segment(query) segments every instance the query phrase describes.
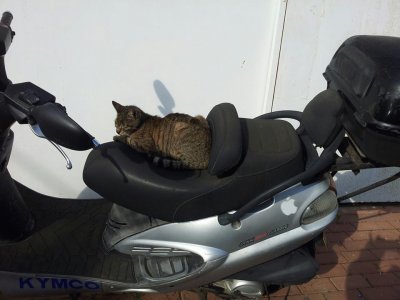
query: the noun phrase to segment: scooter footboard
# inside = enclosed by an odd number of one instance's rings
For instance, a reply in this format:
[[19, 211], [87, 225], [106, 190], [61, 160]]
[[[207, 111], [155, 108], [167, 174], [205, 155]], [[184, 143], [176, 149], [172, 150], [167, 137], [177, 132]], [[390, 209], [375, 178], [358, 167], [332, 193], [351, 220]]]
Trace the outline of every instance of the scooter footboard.
[[268, 285], [286, 285], [301, 284], [309, 281], [315, 276], [319, 268], [319, 265], [314, 257], [315, 253], [314, 241], [311, 242], [299, 248], [272, 260], [235, 274], [229, 277], [235, 280], [241, 280], [261, 282]]

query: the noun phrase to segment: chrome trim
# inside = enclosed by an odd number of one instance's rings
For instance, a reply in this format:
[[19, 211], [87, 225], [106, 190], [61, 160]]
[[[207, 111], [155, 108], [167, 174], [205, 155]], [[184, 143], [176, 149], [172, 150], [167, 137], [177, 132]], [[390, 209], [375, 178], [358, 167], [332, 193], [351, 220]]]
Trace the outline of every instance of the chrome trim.
[[50, 140], [48, 140], [60, 153], [64, 158], [66, 161], [66, 168], [68, 169], [72, 169], [72, 163], [68, 156], [67, 155], [59, 145], [55, 143]]
[[59, 145], [48, 139], [47, 138], [43, 133], [41, 129], [38, 124], [33, 124], [35, 125], [30, 125], [31, 131], [37, 136], [41, 138], [43, 138], [50, 142], [60, 153], [64, 158], [66, 161], [66, 168], [68, 169], [72, 169], [72, 163], [68, 156], [67, 155]]
[[38, 124], [33, 124], [35, 125], [30, 125], [31, 131], [37, 136], [41, 138], [43, 138], [47, 139], [45, 135], [43, 133], [41, 129]]
[[185, 243], [178, 242], [164, 241], [139, 239], [131, 241], [128, 240], [129, 244], [124, 244], [125, 240], [120, 242], [116, 248], [117, 251], [119, 247], [131, 247], [133, 251], [135, 247], [145, 249], [147, 245], [153, 248], [159, 248], [163, 247], [168, 248], [177, 249], [190, 252], [198, 255], [203, 258], [204, 262], [208, 262], [220, 259], [227, 256], [228, 253], [220, 249], [201, 245]]
[[[237, 296], [238, 291], [241, 295], [248, 297], [260, 297], [264, 295], [265, 291], [263, 284], [260, 282], [240, 280], [231, 279], [227, 279], [220, 282], [215, 283], [214, 285], [224, 288], [226, 293], [233, 296]], [[253, 290], [249, 291], [249, 289], [250, 288]]]
[[[160, 282], [160, 280], [152, 280], [149, 278], [145, 278], [149, 281], [145, 283], [137, 283], [138, 287], [142, 285], [145, 288], [153, 288], [157, 290], [161, 287], [167, 285], [165, 286], [171, 287], [178, 283], [191, 281], [190, 279], [200, 276], [204, 274], [209, 274], [211, 270], [215, 269], [223, 263], [227, 257], [228, 253], [220, 249], [200, 245], [177, 242], [164, 241], [150, 240], [138, 239], [131, 241], [127, 239], [128, 243], [125, 242], [126, 240], [120, 242], [118, 246], [124, 249], [131, 248], [132, 254], [136, 255], [135, 247], [141, 248], [152, 247], [152, 248], [159, 247], [168, 247], [190, 252], [199, 255], [203, 260], [203, 265], [199, 269], [194, 271], [183, 277], [172, 278], [166, 282]], [[118, 247], [116, 247], [117, 251]]]

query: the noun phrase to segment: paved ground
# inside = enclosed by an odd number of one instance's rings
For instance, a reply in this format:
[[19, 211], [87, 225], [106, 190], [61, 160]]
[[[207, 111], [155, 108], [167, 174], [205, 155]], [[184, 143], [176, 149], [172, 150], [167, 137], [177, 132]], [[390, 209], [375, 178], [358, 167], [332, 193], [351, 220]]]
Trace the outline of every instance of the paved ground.
[[[330, 226], [326, 234], [328, 246], [319, 245], [317, 249], [317, 259], [320, 264], [320, 269], [318, 274], [313, 280], [306, 284], [284, 288], [262, 299], [279, 300], [334, 300], [359, 299], [376, 300], [400, 300], [400, 206], [377, 207], [367, 206], [365, 207], [342, 207], [335, 223]], [[119, 295], [83, 295], [74, 300], [102, 300], [106, 299], [117, 300], [201, 300], [200, 294], [185, 291], [180, 293], [167, 294]], [[72, 299], [67, 296], [36, 298], [41, 300], [48, 299], [61, 300]], [[207, 300], [220, 300], [215, 295], [207, 294]], [[18, 298], [26, 300], [33, 298]]]

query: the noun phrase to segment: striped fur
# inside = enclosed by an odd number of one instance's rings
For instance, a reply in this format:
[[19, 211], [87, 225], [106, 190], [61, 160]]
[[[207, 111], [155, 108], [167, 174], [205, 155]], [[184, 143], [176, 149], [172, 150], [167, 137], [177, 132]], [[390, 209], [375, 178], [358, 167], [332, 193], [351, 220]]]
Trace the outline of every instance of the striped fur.
[[207, 121], [201, 116], [194, 117], [184, 114], [175, 113], [167, 115], [163, 118], [156, 116], [150, 116], [135, 106], [123, 106], [113, 101], [113, 104], [117, 112], [117, 117], [115, 121], [116, 130], [119, 135], [113, 139], [125, 142], [137, 151], [150, 154], [154, 158], [153, 161], [156, 165], [172, 168], [205, 169], [208, 167], [209, 157], [211, 146], [211, 133]]

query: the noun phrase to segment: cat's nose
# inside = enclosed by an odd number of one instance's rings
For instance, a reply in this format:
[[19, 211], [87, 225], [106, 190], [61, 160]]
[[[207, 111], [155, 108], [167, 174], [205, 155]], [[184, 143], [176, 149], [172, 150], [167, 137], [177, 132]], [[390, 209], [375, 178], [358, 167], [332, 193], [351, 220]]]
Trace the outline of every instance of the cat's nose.
[[117, 134], [120, 134], [121, 130], [122, 129], [116, 129]]

